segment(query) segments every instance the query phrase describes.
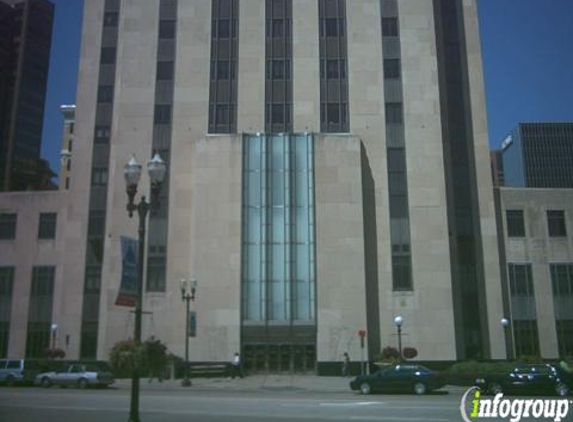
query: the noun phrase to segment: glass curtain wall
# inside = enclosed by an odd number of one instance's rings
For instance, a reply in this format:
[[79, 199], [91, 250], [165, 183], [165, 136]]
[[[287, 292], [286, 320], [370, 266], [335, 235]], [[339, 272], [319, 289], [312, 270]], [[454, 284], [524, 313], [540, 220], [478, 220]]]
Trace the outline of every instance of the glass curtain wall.
[[289, 324], [294, 321], [309, 322], [315, 320], [315, 288], [313, 144], [312, 135], [244, 135], [243, 153], [243, 252], [242, 289], [243, 321], [255, 323], [273, 322]]

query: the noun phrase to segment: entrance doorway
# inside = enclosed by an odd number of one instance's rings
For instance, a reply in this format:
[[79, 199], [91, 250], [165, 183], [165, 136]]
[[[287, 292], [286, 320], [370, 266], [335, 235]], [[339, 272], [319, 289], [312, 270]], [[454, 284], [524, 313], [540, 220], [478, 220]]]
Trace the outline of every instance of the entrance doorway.
[[243, 359], [244, 369], [251, 373], [314, 373], [316, 369], [316, 348], [315, 344], [302, 344], [281, 343], [277, 344], [243, 344]]

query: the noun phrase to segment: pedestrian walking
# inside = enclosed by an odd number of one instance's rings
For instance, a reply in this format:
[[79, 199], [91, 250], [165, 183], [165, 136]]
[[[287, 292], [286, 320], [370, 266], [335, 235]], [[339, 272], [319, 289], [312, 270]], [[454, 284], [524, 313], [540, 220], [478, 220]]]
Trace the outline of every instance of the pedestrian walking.
[[231, 376], [233, 380], [237, 374], [241, 378], [243, 378], [240, 355], [236, 351], [231, 362]]
[[349, 356], [347, 352], [344, 353], [344, 354], [342, 370], [342, 373], [344, 377], [349, 377], [350, 369], [350, 360]]

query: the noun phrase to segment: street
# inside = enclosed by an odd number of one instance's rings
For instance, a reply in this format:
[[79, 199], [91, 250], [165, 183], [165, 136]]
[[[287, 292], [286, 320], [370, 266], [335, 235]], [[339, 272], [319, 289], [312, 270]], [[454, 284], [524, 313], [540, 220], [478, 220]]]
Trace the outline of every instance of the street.
[[[140, 415], [142, 422], [165, 422], [186, 421], [209, 422], [232, 422], [341, 421], [447, 422], [462, 420], [459, 408], [462, 391], [442, 392], [423, 396], [401, 395], [375, 395], [363, 396], [351, 391], [315, 391], [289, 387], [261, 388], [257, 390], [241, 391], [237, 389], [215, 389], [192, 387], [188, 389], [174, 388], [143, 389], [140, 404]], [[112, 422], [127, 421], [130, 398], [129, 384], [122, 384], [115, 388], [96, 390], [24, 388], [0, 388], [0, 422], [94, 422], [99, 421]], [[563, 421], [573, 421], [572, 412]], [[488, 418], [487, 421], [501, 421], [505, 419]]]

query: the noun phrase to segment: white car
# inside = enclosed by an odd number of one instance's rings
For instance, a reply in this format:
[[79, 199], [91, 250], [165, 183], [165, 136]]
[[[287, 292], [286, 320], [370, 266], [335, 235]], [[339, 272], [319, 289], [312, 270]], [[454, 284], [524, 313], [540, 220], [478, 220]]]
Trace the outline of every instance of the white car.
[[47, 388], [53, 385], [66, 386], [74, 386], [80, 388], [85, 388], [89, 386], [102, 386], [107, 387], [114, 382], [114, 377], [111, 372], [94, 364], [83, 364], [70, 364], [64, 371], [58, 372], [52, 371], [38, 374], [35, 380], [35, 385], [40, 385]]

